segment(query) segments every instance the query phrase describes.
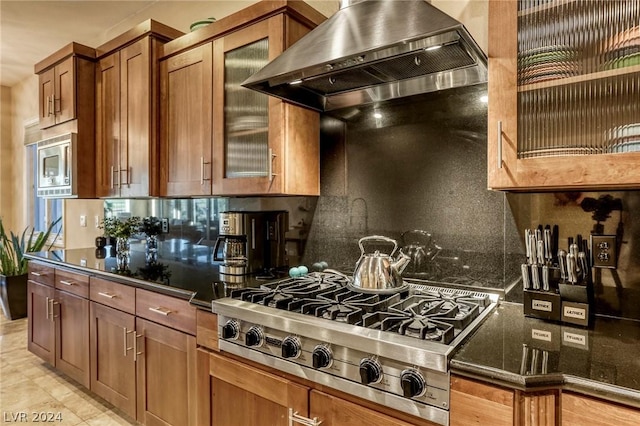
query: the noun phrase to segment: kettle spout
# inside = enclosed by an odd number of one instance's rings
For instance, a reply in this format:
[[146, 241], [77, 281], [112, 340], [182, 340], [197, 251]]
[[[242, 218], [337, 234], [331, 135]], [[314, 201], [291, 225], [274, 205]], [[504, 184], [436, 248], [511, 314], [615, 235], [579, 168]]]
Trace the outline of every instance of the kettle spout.
[[402, 274], [402, 273], [408, 265], [410, 263], [411, 257], [401, 251], [400, 250], [398, 257], [391, 265], [392, 268], [397, 271], [398, 274]]

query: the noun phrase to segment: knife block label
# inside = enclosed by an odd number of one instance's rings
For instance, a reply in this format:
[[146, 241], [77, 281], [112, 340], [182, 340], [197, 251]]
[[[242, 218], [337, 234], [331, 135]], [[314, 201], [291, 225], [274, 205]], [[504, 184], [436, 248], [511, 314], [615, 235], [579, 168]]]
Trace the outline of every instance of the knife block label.
[[532, 302], [532, 309], [540, 311], [551, 312], [552, 312], [553, 308], [553, 306], [552, 302], [540, 300], [533, 299]]
[[571, 318], [579, 319], [583, 320], [587, 317], [585, 309], [578, 308], [571, 306], [564, 306], [563, 309], [563, 316]]
[[564, 301], [562, 303], [562, 311], [561, 320], [564, 322], [584, 326], [588, 326], [590, 318], [589, 317], [589, 304]]
[[528, 316], [538, 318], [559, 321], [561, 316], [561, 304], [560, 295], [553, 292], [529, 290], [524, 290], [524, 314]]
[[576, 345], [580, 347], [584, 347], [587, 345], [587, 341], [586, 336], [579, 334], [566, 331], [564, 331], [563, 334], [563, 343], [570, 345]]
[[532, 339], [545, 341], [547, 342], [551, 342], [552, 338], [552, 333], [549, 331], [534, 329], [532, 329], [532, 336], [531, 334]]

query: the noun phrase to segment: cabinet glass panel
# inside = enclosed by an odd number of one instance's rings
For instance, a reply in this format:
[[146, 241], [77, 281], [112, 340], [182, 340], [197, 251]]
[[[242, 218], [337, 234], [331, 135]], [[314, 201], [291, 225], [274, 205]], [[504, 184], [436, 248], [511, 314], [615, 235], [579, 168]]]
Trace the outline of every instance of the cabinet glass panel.
[[225, 79], [224, 96], [225, 138], [225, 178], [258, 177], [265, 177], [269, 174], [268, 113], [268, 95], [264, 94], [242, 87], [241, 83], [268, 63], [268, 39], [263, 39], [258, 41], [227, 52], [224, 59]]
[[599, 1], [593, 0], [520, 0], [518, 15], [518, 158], [565, 155], [588, 155], [640, 151], [640, 13], [640, 0]]

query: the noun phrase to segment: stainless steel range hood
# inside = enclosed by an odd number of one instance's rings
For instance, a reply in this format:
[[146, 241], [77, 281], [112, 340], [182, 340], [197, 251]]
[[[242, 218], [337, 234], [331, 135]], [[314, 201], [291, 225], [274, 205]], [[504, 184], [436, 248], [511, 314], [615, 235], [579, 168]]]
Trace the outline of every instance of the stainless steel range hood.
[[445, 89], [487, 82], [487, 58], [461, 23], [423, 0], [368, 0], [357, 2], [352, 1], [348, 4], [244, 82], [245, 86], [321, 112], [367, 104]]

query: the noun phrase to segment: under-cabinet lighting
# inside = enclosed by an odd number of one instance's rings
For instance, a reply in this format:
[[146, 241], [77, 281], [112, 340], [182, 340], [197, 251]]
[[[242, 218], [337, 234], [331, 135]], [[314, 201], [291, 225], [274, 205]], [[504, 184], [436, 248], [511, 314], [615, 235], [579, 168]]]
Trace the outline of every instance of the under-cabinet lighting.
[[302, 81], [300, 78], [299, 80], [295, 80], [289, 83], [291, 85], [296, 85], [302, 83]]
[[429, 47], [428, 47], [423, 50], [427, 51], [430, 51], [439, 49], [443, 46], [441, 45], [437, 45]]
[[374, 112], [373, 117], [377, 119], [378, 119], [382, 118], [382, 114], [379, 112]]
[[486, 103], [488, 102], [488, 96], [486, 95], [484, 95], [479, 98], [479, 99], [481, 102]]

